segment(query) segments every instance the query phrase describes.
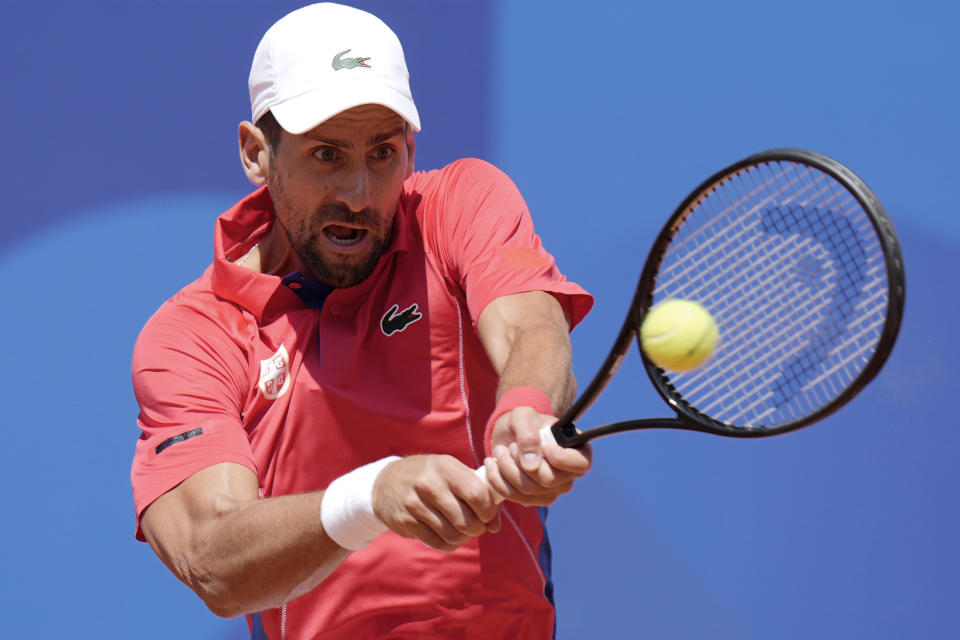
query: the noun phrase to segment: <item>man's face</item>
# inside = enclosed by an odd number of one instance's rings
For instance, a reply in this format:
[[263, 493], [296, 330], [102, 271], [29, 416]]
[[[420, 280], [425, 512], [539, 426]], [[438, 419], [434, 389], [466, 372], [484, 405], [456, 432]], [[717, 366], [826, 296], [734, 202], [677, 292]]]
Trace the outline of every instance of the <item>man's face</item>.
[[341, 288], [359, 284], [371, 274], [390, 239], [403, 182], [411, 174], [413, 165], [413, 136], [404, 119], [391, 110], [377, 105], [365, 105], [345, 111], [300, 136], [284, 132], [271, 158], [268, 182], [276, 213], [276, 218], [311, 277], [330, 286]]

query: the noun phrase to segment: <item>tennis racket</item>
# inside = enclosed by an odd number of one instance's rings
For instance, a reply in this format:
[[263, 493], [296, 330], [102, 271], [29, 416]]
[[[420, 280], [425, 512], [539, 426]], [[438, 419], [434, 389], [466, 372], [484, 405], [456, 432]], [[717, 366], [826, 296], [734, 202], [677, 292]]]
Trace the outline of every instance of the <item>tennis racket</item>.
[[[620, 432], [653, 428], [685, 429], [733, 437], [762, 437], [789, 432], [814, 423], [845, 405], [879, 372], [893, 347], [901, 322], [905, 292], [904, 266], [896, 233], [880, 201], [859, 177], [843, 165], [821, 154], [799, 149], [776, 149], [750, 156], [716, 173], [695, 189], [679, 206], [660, 232], [647, 258], [628, 314], [611, 350], [598, 373], [576, 402], [549, 430], [558, 444], [574, 448], [598, 437]], [[675, 416], [627, 420], [579, 431], [573, 424], [598, 397], [620, 365], [651, 305], [669, 298], [695, 300], [716, 318], [721, 339], [710, 359], [702, 367], [682, 373], [660, 369], [640, 350], [646, 373]]]

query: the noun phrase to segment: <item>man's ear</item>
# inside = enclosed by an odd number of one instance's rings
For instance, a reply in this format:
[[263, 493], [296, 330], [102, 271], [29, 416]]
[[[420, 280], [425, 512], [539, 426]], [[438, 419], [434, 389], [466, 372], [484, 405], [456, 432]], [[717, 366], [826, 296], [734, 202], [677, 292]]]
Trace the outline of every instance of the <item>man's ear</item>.
[[415, 149], [414, 129], [408, 123], [406, 126], [406, 130], [405, 134], [408, 156], [408, 164], [405, 179], [410, 177], [414, 171]]
[[262, 130], [249, 121], [244, 121], [240, 123], [238, 132], [240, 157], [244, 170], [248, 178], [253, 184], [261, 186], [267, 183], [270, 169], [270, 150], [265, 136]]

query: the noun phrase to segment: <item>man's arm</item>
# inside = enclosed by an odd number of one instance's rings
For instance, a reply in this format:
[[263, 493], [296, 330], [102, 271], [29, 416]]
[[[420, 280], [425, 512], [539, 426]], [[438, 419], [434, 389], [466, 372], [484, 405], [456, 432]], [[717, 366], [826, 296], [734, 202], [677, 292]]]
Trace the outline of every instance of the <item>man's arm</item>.
[[[256, 475], [246, 466], [223, 462], [201, 470], [153, 502], [141, 516], [141, 528], [152, 548], [174, 574], [194, 590], [217, 616], [232, 617], [279, 606], [315, 588], [345, 560], [350, 552], [333, 541], [324, 529], [320, 515], [324, 491], [260, 499]], [[375, 480], [372, 498], [374, 512], [387, 527], [404, 537], [415, 538], [435, 548], [449, 552], [473, 536], [499, 529], [498, 506], [488, 488], [465, 466], [449, 456], [428, 455], [408, 457], [388, 465]]]
[[[569, 323], [559, 302], [549, 292], [533, 291], [496, 298], [484, 309], [477, 322], [478, 333], [492, 364], [500, 376], [497, 394], [498, 399], [513, 388], [530, 387], [541, 390], [548, 400], [554, 414], [560, 414], [570, 406], [576, 393], [576, 385], [572, 372]], [[565, 449], [555, 444], [541, 445], [539, 433], [542, 427], [557, 421], [552, 415], [538, 412], [529, 406], [517, 406], [499, 416], [492, 426], [491, 449], [494, 459], [484, 461], [491, 486], [506, 498], [526, 505], [546, 505], [571, 488], [574, 480], [590, 468], [592, 452], [589, 446], [579, 449]]]
[[220, 463], [199, 471], [152, 503], [141, 516], [141, 528], [148, 542], [167, 567], [200, 596], [214, 614], [225, 618], [278, 606], [314, 588], [350, 554], [324, 534], [320, 514], [322, 492], [310, 493], [265, 499], [259, 498], [257, 477], [248, 467], [234, 463]]

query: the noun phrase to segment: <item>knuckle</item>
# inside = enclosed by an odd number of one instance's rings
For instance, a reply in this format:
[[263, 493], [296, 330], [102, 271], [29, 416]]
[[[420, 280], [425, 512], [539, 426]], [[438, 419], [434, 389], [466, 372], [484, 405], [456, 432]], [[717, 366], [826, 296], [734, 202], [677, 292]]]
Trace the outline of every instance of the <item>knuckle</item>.
[[449, 544], [442, 538], [431, 531], [420, 534], [418, 537], [423, 543], [432, 548], [441, 551], [449, 551]]
[[438, 471], [442, 473], [448, 473], [454, 469], [455, 467], [459, 465], [459, 461], [451, 455], [445, 454], [435, 456], [434, 462]]
[[449, 524], [449, 528], [453, 531], [462, 532], [466, 530], [469, 526], [469, 521], [461, 511], [454, 511], [446, 518]]
[[412, 494], [405, 495], [401, 502], [404, 509], [407, 513], [414, 514], [418, 513], [422, 504], [421, 501], [416, 493], [410, 493]]
[[423, 500], [429, 501], [435, 498], [436, 492], [435, 487], [428, 479], [417, 479], [413, 485], [414, 493], [410, 500], [410, 503], [419, 502]]
[[463, 497], [466, 502], [472, 506], [483, 504], [487, 496], [487, 489], [483, 482], [478, 479], [475, 481], [471, 482], [463, 488]]
[[459, 545], [470, 539], [470, 536], [463, 532], [462, 532], [451, 526], [441, 528], [441, 538], [448, 544], [455, 545]]
[[442, 480], [437, 474], [424, 474], [414, 480], [412, 486], [415, 497], [433, 500], [442, 492]]
[[417, 523], [411, 519], [405, 518], [397, 521], [395, 526], [392, 530], [403, 538], [412, 539], [417, 539], [421, 537], [418, 534], [418, 523]]

